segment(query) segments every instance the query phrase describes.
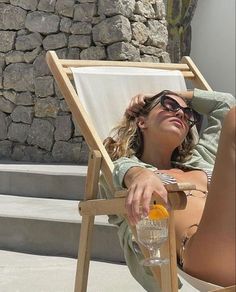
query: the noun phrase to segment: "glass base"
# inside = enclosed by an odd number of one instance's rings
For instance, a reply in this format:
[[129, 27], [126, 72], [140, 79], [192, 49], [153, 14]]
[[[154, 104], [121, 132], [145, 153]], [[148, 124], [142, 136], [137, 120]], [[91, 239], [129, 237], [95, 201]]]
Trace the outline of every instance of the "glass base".
[[165, 258], [163, 259], [159, 257], [155, 257], [153, 258], [149, 258], [143, 259], [140, 263], [141, 265], [146, 266], [159, 266], [164, 265], [169, 263], [169, 259]]

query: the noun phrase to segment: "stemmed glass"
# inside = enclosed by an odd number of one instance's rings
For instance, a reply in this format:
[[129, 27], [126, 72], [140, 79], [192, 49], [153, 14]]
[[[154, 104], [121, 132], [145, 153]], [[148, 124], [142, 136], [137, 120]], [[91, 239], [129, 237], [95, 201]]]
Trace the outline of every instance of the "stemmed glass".
[[[168, 258], [162, 258], [159, 256], [160, 252], [160, 248], [163, 243], [167, 240], [168, 236], [168, 216], [157, 216], [157, 217], [148, 215], [148, 216], [143, 218], [138, 222], [136, 226], [138, 241], [149, 250], [150, 257], [142, 260], [141, 264], [145, 266], [153, 266], [166, 264], [170, 263]], [[160, 207], [164, 208], [163, 206]], [[156, 206], [158, 205], [153, 205]]]

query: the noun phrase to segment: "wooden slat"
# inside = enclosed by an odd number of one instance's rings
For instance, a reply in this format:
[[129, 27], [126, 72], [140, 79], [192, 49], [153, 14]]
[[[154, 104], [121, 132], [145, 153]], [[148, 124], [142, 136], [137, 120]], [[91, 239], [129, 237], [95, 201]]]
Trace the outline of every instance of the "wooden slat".
[[87, 288], [88, 274], [89, 269], [90, 255], [92, 239], [92, 235], [94, 224], [94, 216], [82, 216], [82, 220], [80, 232], [79, 250], [78, 254], [77, 267], [75, 282], [74, 292], [86, 292]]
[[[184, 78], [189, 79], [194, 79], [195, 77], [195, 75], [190, 71], [183, 71], [181, 70], [182, 73]], [[64, 68], [64, 71], [71, 80], [73, 77], [73, 76], [72, 72], [70, 68]], [[169, 70], [171, 70], [170, 68]]]
[[[75, 287], [74, 292], [86, 292], [87, 288], [88, 275], [90, 258], [91, 250], [92, 236], [94, 225], [94, 216], [82, 216], [82, 221], [81, 226], [79, 247], [78, 256], [76, 276], [75, 283]], [[95, 199], [97, 195], [98, 191], [98, 183], [101, 165], [102, 156], [100, 152], [96, 150], [91, 151], [88, 164], [88, 169], [86, 181], [85, 192], [85, 199]]]
[[194, 84], [196, 88], [202, 89], [210, 91], [212, 91], [212, 89], [211, 87], [201, 73], [197, 67], [191, 59], [190, 57], [186, 57], [186, 56], [182, 58], [181, 63], [187, 64], [189, 68], [193, 73], [194, 74], [193, 83]]
[[[79, 204], [79, 211], [81, 215], [107, 215], [122, 214], [126, 214], [127, 211], [125, 207], [125, 197], [118, 197], [120, 198], [108, 199], [97, 199], [93, 200], [81, 201]], [[181, 210], [185, 208], [186, 206], [187, 200], [186, 196], [184, 192], [174, 192], [169, 194], [168, 193], [168, 198], [171, 205], [172, 210]], [[152, 199], [150, 204], [163, 204], [163, 200], [160, 196], [156, 195], [153, 195]]]
[[60, 62], [62, 66], [66, 68], [69, 67], [89, 67], [94, 66], [94, 67], [98, 66], [113, 67], [133, 67], [148, 68], [161, 69], [170, 70], [174, 70], [189, 71], [189, 67], [187, 64], [179, 63], [180, 64], [174, 63], [161, 63], [141, 62], [136, 62], [116, 61], [104, 61], [84, 60], [72, 60], [60, 59]]
[[169, 235], [168, 239], [169, 249], [170, 267], [170, 272], [171, 286], [171, 290], [172, 292], [176, 292], [178, 291], [178, 287], [177, 268], [177, 264], [176, 245], [175, 224], [174, 215], [174, 211], [172, 211], [170, 212], [169, 221]]
[[46, 55], [47, 63], [56, 81], [58, 86], [68, 105], [76, 122], [78, 125], [90, 149], [95, 150], [99, 150], [101, 153], [103, 158], [102, 162], [101, 169], [105, 176], [106, 180], [110, 187], [110, 189], [114, 189], [112, 179], [112, 171], [114, 166], [108, 154], [103, 145], [101, 140], [93, 126], [91, 120], [80, 101], [76, 92], [68, 77], [64, 71], [61, 62], [58, 58], [55, 52], [49, 50]]

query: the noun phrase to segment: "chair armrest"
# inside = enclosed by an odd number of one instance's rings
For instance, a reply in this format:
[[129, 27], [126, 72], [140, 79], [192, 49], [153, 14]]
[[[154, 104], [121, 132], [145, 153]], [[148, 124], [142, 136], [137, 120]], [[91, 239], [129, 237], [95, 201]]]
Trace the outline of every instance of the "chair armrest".
[[[115, 199], [98, 199], [83, 201], [79, 203], [79, 211], [81, 215], [87, 215], [91, 216], [100, 215], [110, 215], [119, 214], [121, 215], [126, 214], [125, 203], [125, 198], [127, 193], [127, 190], [115, 192]], [[187, 183], [181, 183], [177, 184], [173, 184], [165, 186], [168, 192], [168, 199], [172, 210], [180, 210], [185, 209], [187, 202], [187, 198], [184, 192], [186, 190], [191, 190], [196, 189], [195, 185]], [[163, 202], [160, 196], [156, 195], [152, 196], [151, 204], [162, 204]]]

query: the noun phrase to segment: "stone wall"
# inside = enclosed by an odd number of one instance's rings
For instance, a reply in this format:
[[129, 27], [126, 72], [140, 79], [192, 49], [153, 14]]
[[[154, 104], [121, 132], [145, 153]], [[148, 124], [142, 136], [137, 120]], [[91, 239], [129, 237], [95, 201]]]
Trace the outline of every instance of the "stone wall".
[[170, 61], [166, 48], [168, 40], [167, 25], [165, 19], [165, 8], [163, 0], [31, 0], [0, 0], [0, 160], [11, 160], [41, 162], [87, 163], [87, 147], [79, 130], [74, 125], [71, 114], [53, 79], [45, 61], [45, 53], [49, 50], [55, 50], [60, 58], [77, 59], [118, 60], [165, 62]]

